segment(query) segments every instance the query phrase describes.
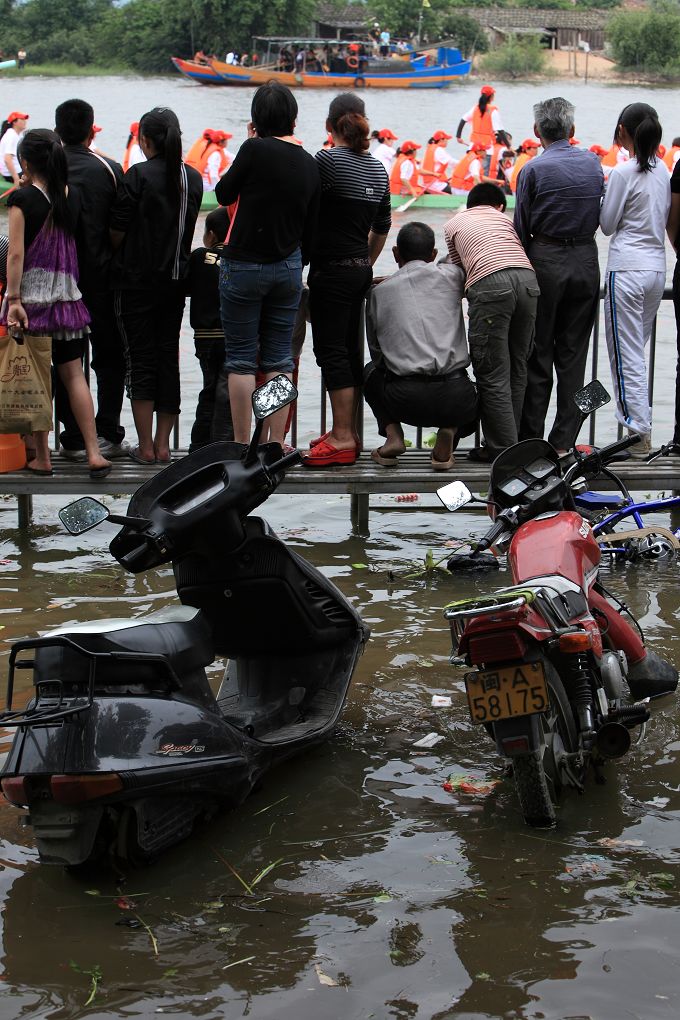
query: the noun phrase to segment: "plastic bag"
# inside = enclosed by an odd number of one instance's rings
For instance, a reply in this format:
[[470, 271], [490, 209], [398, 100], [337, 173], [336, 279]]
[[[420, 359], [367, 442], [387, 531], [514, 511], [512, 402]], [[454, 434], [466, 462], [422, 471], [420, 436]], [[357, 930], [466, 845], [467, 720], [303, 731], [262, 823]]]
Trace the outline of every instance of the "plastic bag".
[[52, 336], [39, 336], [26, 334], [20, 341], [8, 335], [0, 337], [0, 433], [5, 434], [17, 433], [22, 434], [38, 431], [50, 431], [53, 424], [51, 374], [51, 356]]

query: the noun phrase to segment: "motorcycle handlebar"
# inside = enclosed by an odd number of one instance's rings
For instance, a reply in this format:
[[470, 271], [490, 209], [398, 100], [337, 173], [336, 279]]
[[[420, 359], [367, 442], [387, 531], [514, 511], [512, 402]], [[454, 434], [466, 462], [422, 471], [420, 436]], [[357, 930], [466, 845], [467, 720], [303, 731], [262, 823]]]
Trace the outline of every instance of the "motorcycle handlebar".
[[587, 474], [590, 469], [597, 471], [602, 465], [606, 465], [615, 455], [626, 450], [641, 441], [641, 436], [633, 434], [625, 438], [595, 451], [578, 460], [568, 471], [565, 477], [570, 484], [577, 476]]
[[282, 458], [278, 461], [266, 467], [270, 474], [277, 474], [281, 472], [285, 472], [288, 468], [303, 462], [302, 452], [296, 449]]
[[475, 553], [482, 552], [490, 548], [493, 544], [507, 529], [507, 522], [501, 515], [496, 521], [489, 531], [483, 536], [477, 544], [475, 549]]

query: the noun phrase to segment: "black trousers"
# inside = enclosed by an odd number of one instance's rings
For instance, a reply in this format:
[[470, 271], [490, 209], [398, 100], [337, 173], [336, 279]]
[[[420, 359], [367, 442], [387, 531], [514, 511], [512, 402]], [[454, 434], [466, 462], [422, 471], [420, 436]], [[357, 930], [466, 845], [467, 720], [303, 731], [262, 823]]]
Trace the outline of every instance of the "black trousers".
[[142, 290], [127, 290], [115, 292], [116, 310], [126, 357], [126, 386], [129, 399], [154, 401], [154, 411], [169, 414], [179, 414], [180, 408], [179, 341], [185, 298], [181, 283], [177, 282]]
[[380, 436], [386, 436], [386, 425], [400, 423], [421, 427], [456, 428], [459, 439], [474, 432], [478, 419], [478, 401], [476, 389], [464, 369], [445, 376], [412, 375], [402, 376], [394, 375], [382, 365], [375, 365], [371, 362], [364, 368], [364, 395], [376, 419]]
[[370, 266], [341, 266], [323, 265], [312, 267], [308, 276], [310, 317], [311, 321], [314, 353], [328, 391], [362, 386], [363, 360], [358, 336], [363, 300], [372, 282], [373, 273]]
[[191, 432], [190, 453], [210, 443], [220, 441], [233, 441], [234, 435], [230, 407], [228, 388], [228, 374], [224, 366], [226, 351], [224, 340], [214, 339], [194, 338], [195, 350], [201, 368], [203, 384], [197, 403], [194, 422]]
[[[82, 288], [83, 299], [91, 317], [90, 328], [91, 332], [92, 366], [96, 377], [97, 391], [97, 406], [96, 421], [97, 435], [115, 444], [121, 444], [126, 432], [120, 423], [120, 418], [124, 394], [125, 362], [123, 346], [114, 310], [113, 292], [106, 290], [91, 290]], [[64, 427], [60, 435], [61, 445], [70, 450], [84, 449], [84, 441], [71, 410], [65, 388], [57, 376], [55, 388], [55, 398], [57, 417]]]
[[574, 442], [581, 415], [573, 401], [573, 394], [583, 386], [590, 337], [599, 305], [600, 274], [595, 242], [573, 246], [560, 246], [533, 241], [528, 252], [540, 288], [535, 327], [535, 344], [528, 363], [528, 378], [519, 432], [519, 439], [543, 438], [546, 418], [553, 385], [553, 367], [557, 378], [557, 403], [556, 416], [547, 440], [558, 449], [569, 449]]

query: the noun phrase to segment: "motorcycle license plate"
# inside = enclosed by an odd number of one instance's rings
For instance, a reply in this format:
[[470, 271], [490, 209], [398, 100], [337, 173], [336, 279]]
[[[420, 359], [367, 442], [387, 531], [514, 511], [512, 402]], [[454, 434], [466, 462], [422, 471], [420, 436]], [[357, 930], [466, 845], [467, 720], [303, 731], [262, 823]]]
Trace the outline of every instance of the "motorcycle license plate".
[[472, 722], [483, 724], [524, 715], [543, 712], [548, 709], [549, 700], [544, 668], [540, 661], [492, 670], [470, 672], [464, 677]]

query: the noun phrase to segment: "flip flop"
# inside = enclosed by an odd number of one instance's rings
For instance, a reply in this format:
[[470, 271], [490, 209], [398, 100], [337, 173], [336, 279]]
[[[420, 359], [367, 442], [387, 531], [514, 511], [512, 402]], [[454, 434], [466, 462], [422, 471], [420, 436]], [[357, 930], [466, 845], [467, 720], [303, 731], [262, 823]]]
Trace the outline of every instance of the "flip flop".
[[[326, 442], [331, 433], [330, 430], [315, 439], [309, 441], [309, 446], [310, 450], [314, 449], [320, 444]], [[362, 443], [357, 437], [355, 440], [355, 447], [357, 456], [362, 453], [363, 447]]]
[[89, 468], [89, 476], [91, 480], [99, 480], [103, 479], [109, 475], [112, 469], [112, 465], [108, 464], [99, 468]]
[[130, 447], [127, 451], [127, 456], [136, 463], [142, 465], [155, 465], [157, 462], [155, 457], [151, 460], [144, 458], [139, 455], [139, 445], [134, 447]]
[[397, 466], [398, 462], [398, 458], [395, 456], [383, 456], [380, 451], [383, 448], [378, 448], [371, 451], [370, 457], [372, 461], [381, 466], [386, 467], [390, 467]]
[[32, 475], [40, 477], [50, 477], [54, 475], [54, 471], [51, 467], [49, 470], [43, 469], [32, 468], [27, 465], [22, 469]]
[[335, 465], [351, 465], [355, 463], [357, 458], [356, 448], [345, 450], [339, 450], [326, 441], [322, 441], [315, 445], [303, 458], [303, 463], [306, 467], [313, 468], [322, 468]]
[[434, 471], [447, 471], [454, 467], [455, 461], [453, 453], [447, 461], [440, 461], [435, 459], [433, 455], [431, 455], [431, 465]]

